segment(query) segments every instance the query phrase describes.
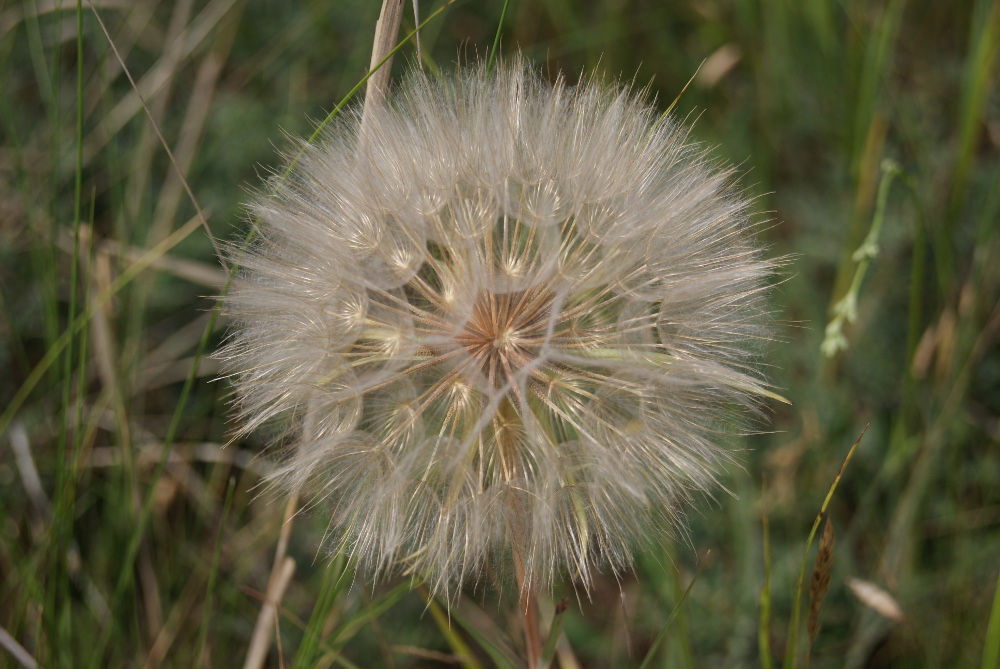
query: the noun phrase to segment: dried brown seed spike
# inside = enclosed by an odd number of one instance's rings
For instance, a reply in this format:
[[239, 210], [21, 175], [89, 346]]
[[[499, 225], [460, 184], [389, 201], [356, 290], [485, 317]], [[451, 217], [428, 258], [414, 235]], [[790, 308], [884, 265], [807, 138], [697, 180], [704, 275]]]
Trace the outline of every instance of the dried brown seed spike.
[[809, 596], [810, 600], [808, 623], [808, 632], [810, 640], [810, 644], [814, 642], [819, 632], [819, 625], [818, 618], [823, 599], [829, 588], [831, 576], [831, 571], [834, 560], [833, 551], [835, 540], [835, 533], [832, 523], [827, 519], [817, 552], [811, 579]]

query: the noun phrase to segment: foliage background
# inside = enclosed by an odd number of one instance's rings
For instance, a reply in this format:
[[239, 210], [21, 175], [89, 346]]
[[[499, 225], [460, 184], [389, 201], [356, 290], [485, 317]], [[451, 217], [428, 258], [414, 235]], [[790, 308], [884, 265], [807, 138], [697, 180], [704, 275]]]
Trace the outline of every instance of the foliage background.
[[[729, 490], [691, 510], [689, 538], [638, 556], [635, 573], [575, 595], [569, 583], [551, 596], [571, 598], [564, 632], [580, 667], [637, 666], [707, 553], [711, 553], [654, 661], [657, 667], [758, 666], [780, 661], [787, 640], [795, 581], [809, 528], [852, 442], [871, 424], [827, 511], [837, 534], [831, 580], [811, 658], [813, 667], [993, 667], [1000, 643], [1000, 611], [995, 599], [1000, 558], [1000, 307], [1000, 95], [996, 89], [1000, 7], [990, 0], [815, 0], [686, 0], [669, 4], [650, 0], [513, 0], [503, 24], [502, 52], [521, 50], [549, 74], [591, 71], [648, 88], [663, 109], [705, 61], [675, 108], [720, 158], [739, 167], [742, 181], [773, 220], [762, 239], [790, 262], [773, 295], [779, 336], [770, 359], [772, 379], [793, 406], [774, 405], [770, 423], [740, 443], [742, 464], [724, 477]], [[272, 570], [285, 504], [260, 491], [263, 439], [227, 445], [227, 388], [209, 357], [225, 332], [210, 310], [225, 278], [203, 230], [187, 223], [196, 214], [92, 12], [58, 0], [0, 1], [0, 408], [0, 626], [44, 666], [238, 666], [246, 653]], [[240, 205], [293, 135], [306, 135], [366, 72], [379, 3], [257, 0], [94, 1], [217, 238], [232, 239], [243, 227]], [[319, 510], [286, 526], [296, 570], [281, 604], [280, 646], [272, 644], [268, 666], [489, 666], [491, 661], [464, 622], [449, 621], [405, 582], [371, 583], [316, 551], [326, 522]], [[503, 3], [458, 0], [422, 31], [425, 66], [445, 69], [489, 51]], [[847, 293], [857, 265], [851, 257], [869, 231], [887, 157], [902, 171], [888, 187], [877, 251], [857, 292], [857, 319], [844, 329], [849, 347], [829, 360], [819, 353], [831, 307]], [[497, 646], [520, 647], [515, 601], [479, 588], [456, 609]], [[849, 576], [871, 582], [894, 597], [905, 617], [891, 622], [860, 602], [845, 583]], [[770, 618], [763, 618], [759, 599], [768, 569]], [[397, 75], [416, 60], [411, 44], [393, 66]], [[135, 262], [160, 243], [151, 267], [137, 274]], [[14, 666], [14, 656], [0, 649], [0, 666]], [[799, 665], [809, 640], [801, 633]]]

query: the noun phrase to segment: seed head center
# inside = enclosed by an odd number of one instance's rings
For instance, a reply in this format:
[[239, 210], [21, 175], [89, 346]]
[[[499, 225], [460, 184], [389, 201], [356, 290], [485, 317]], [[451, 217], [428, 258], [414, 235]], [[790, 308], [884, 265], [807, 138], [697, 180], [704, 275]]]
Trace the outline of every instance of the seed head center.
[[497, 386], [505, 384], [513, 373], [538, 356], [546, 338], [546, 330], [553, 299], [551, 291], [537, 288], [524, 291], [501, 294], [483, 291], [477, 296], [470, 317], [463, 329], [456, 337], [456, 341], [469, 353], [474, 363], [486, 376], [492, 385]]

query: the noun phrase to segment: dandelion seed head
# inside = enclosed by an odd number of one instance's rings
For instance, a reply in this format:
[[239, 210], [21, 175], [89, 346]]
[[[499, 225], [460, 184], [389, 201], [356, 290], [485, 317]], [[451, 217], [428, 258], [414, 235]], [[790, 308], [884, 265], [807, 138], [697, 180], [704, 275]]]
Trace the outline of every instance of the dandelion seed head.
[[331, 545], [372, 569], [419, 576], [441, 593], [482, 575], [487, 565], [502, 576], [516, 559], [527, 585], [546, 587], [562, 575], [588, 585], [596, 568], [625, 569], [635, 548], [683, 528], [683, 515], [695, 494], [711, 491], [728, 453], [720, 445], [767, 393], [754, 361], [766, 332], [766, 281], [774, 268], [754, 242], [748, 203], [727, 171], [716, 169], [676, 121], [664, 119], [634, 93], [592, 80], [548, 83], [518, 60], [487, 71], [479, 65], [439, 79], [415, 73], [362, 126], [360, 113], [345, 113], [313, 146], [305, 146], [289, 176], [250, 205], [256, 236], [250, 247], [230, 251], [242, 270], [225, 304], [236, 325], [221, 355], [237, 390], [235, 403], [241, 434], [272, 424], [286, 425], [285, 453], [274, 479], [277, 486], [304, 493], [329, 514]]

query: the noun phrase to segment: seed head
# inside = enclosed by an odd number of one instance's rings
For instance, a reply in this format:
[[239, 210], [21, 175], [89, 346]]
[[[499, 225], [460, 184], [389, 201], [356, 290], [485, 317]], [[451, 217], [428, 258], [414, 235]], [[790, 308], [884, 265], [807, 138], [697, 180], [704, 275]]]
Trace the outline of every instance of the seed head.
[[287, 452], [275, 475], [276, 484], [328, 501], [331, 543], [373, 569], [415, 574], [441, 591], [481, 574], [487, 564], [500, 576], [517, 562], [526, 585], [547, 587], [560, 573], [588, 584], [596, 566], [624, 569], [637, 545], [677, 530], [693, 493], [710, 490], [726, 453], [717, 444], [767, 392], [752, 364], [766, 314], [763, 290], [772, 268], [752, 240], [747, 203], [727, 172], [715, 170], [677, 122], [658, 115], [632, 92], [592, 81], [548, 84], [517, 60], [493, 70], [472, 66], [444, 79], [412, 73], [393, 97], [361, 123], [361, 112], [345, 114], [297, 159], [287, 178], [250, 205], [257, 235], [250, 248], [231, 252], [243, 270], [225, 304], [236, 325], [222, 354], [237, 390], [236, 407], [243, 434], [269, 423], [285, 424]]

